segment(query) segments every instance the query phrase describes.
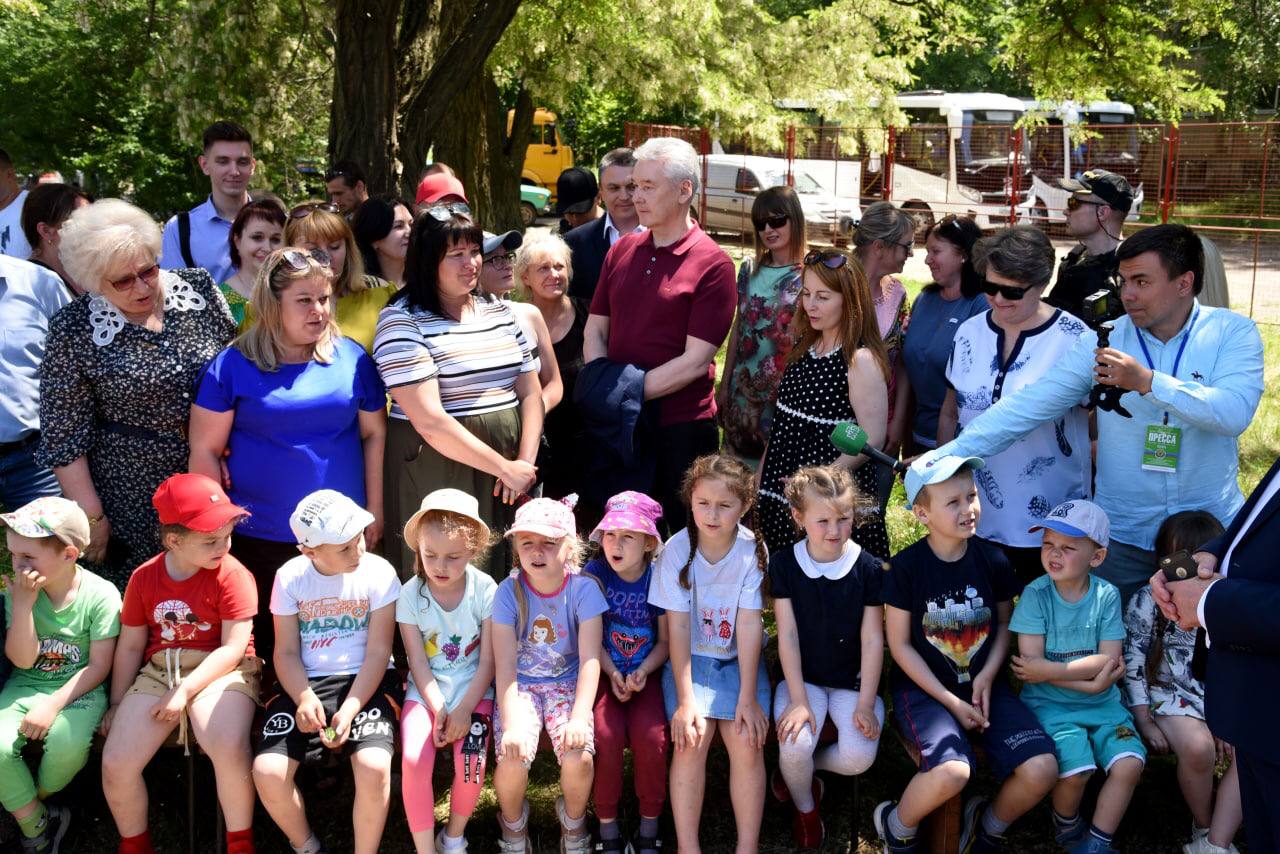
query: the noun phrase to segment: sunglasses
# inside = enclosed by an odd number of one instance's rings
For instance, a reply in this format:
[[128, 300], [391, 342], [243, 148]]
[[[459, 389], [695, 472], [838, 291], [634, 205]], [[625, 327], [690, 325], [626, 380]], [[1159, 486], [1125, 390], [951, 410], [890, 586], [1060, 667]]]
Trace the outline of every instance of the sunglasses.
[[331, 202], [311, 202], [299, 205], [292, 209], [289, 214], [290, 218], [298, 219], [306, 217], [317, 211], [323, 211], [333, 213], [341, 212], [337, 205]]
[[131, 289], [139, 282], [143, 282], [149, 286], [154, 284], [158, 278], [160, 269], [158, 263], [153, 265], [135, 274], [108, 282], [115, 291], [123, 293]]
[[982, 290], [989, 296], [993, 296], [998, 293], [1006, 299], [1016, 301], [1023, 299], [1028, 292], [1035, 286], [1024, 287], [1020, 288], [1015, 286], [1005, 285], [1000, 285], [984, 279]]
[[1073, 212], [1085, 205], [1100, 206], [1106, 206], [1101, 202], [1096, 202], [1087, 200], [1083, 200], [1073, 195], [1068, 197], [1066, 204], [1066, 208], [1069, 212]]
[[779, 230], [789, 222], [789, 215], [786, 213], [774, 213], [758, 219], [753, 218], [753, 224], [757, 232], [761, 232], [767, 227]]
[[453, 215], [460, 215], [470, 217], [472, 212], [468, 204], [461, 202], [443, 203], [431, 205], [422, 212], [441, 223], [447, 222]]
[[488, 264], [496, 268], [509, 267], [513, 265], [516, 258], [516, 253], [512, 252], [493, 255], [485, 258], [483, 263]]
[[295, 272], [303, 272], [309, 269], [312, 261], [326, 268], [331, 266], [331, 257], [325, 250], [317, 249], [309, 251], [291, 248], [282, 252], [270, 274], [272, 275], [281, 268], [286, 266]]
[[848, 256], [841, 252], [830, 250], [813, 250], [804, 255], [803, 262], [804, 266], [812, 266], [820, 264], [830, 269], [838, 269], [844, 267], [848, 260]]

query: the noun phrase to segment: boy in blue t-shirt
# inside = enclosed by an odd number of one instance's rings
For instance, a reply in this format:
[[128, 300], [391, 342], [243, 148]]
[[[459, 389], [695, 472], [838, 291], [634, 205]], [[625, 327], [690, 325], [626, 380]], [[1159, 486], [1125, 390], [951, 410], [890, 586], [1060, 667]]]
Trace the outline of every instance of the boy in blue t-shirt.
[[919, 752], [919, 769], [897, 804], [888, 800], [877, 806], [872, 817], [887, 853], [915, 852], [917, 826], [925, 816], [965, 789], [975, 763], [970, 735], [979, 737], [1003, 785], [993, 801], [972, 797], [965, 807], [961, 852], [1001, 852], [1007, 828], [1048, 794], [1057, 780], [1053, 743], [1034, 716], [1009, 687], [1001, 672], [1010, 641], [1008, 622], [1019, 583], [1007, 558], [995, 545], [974, 536], [981, 509], [972, 471], [985, 465], [979, 458], [942, 457], [911, 467], [906, 476], [906, 493], [916, 518], [929, 530], [928, 536], [897, 554], [882, 585], [882, 598], [886, 605], [886, 636], [896, 667], [889, 682], [897, 724]]
[[[1032, 531], [1043, 530], [1042, 563], [1046, 573], [1025, 587], [1010, 626], [1018, 635], [1019, 654], [1013, 658], [1013, 670], [1025, 684], [1021, 697], [1055, 741], [1060, 779], [1051, 794], [1056, 841], [1073, 854], [1110, 854], [1112, 840], [1143, 771], [1146, 751], [1115, 684], [1124, 676], [1123, 642], [1125, 637], [1119, 589], [1089, 572], [1106, 558], [1110, 522], [1102, 509], [1087, 500], [1073, 500], [1059, 505]], [[1087, 782], [1100, 764], [1108, 776], [1098, 796], [1091, 826], [1084, 823], [1079, 810]]]

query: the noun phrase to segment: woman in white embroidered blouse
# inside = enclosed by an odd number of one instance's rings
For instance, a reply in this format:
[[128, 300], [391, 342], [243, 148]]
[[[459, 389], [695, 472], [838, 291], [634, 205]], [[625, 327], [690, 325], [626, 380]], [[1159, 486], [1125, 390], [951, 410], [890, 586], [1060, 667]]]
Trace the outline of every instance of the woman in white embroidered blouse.
[[156, 486], [168, 476], [186, 470], [188, 454], [186, 427], [196, 379], [203, 366], [229, 342], [236, 328], [225, 300], [206, 270], [159, 270], [161, 234], [155, 222], [143, 211], [118, 199], [105, 199], [75, 211], [62, 228], [60, 254], [65, 268], [87, 291], [51, 319], [41, 374], [40, 422], [43, 428], [37, 459], [54, 470], [65, 495], [80, 504], [90, 517], [92, 537], [83, 557], [122, 589], [132, 569], [160, 550], [158, 520], [150, 502]]

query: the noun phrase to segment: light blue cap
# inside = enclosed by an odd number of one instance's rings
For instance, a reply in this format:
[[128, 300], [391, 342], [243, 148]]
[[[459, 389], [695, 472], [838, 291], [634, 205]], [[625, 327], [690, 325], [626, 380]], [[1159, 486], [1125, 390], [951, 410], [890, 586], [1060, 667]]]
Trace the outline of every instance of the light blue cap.
[[925, 455], [913, 463], [908, 470], [904, 479], [907, 502], [909, 506], [915, 503], [916, 498], [924, 486], [940, 483], [950, 478], [963, 468], [980, 469], [985, 468], [985, 462], [979, 457], [968, 457], [952, 455], [935, 456]]
[[1105, 548], [1109, 541], [1109, 518], [1103, 509], [1091, 501], [1079, 499], [1065, 502], [1054, 508], [1039, 524], [1029, 528], [1029, 533], [1047, 528], [1072, 537], [1086, 537]]

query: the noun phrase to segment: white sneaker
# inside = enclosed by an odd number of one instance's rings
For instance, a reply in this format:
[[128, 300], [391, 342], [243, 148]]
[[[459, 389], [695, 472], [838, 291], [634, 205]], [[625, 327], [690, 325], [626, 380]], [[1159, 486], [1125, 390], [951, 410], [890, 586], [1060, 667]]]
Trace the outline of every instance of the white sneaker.
[[461, 840], [460, 843], [450, 847], [446, 842], [447, 832], [443, 827], [436, 835], [434, 841], [434, 846], [436, 854], [466, 854], [467, 850], [467, 844], [464, 836]]
[[1225, 848], [1215, 845], [1208, 840], [1208, 832], [1206, 829], [1203, 834], [1194, 835], [1191, 842], [1183, 846], [1183, 854], [1239, 854], [1238, 849], [1232, 844]]

